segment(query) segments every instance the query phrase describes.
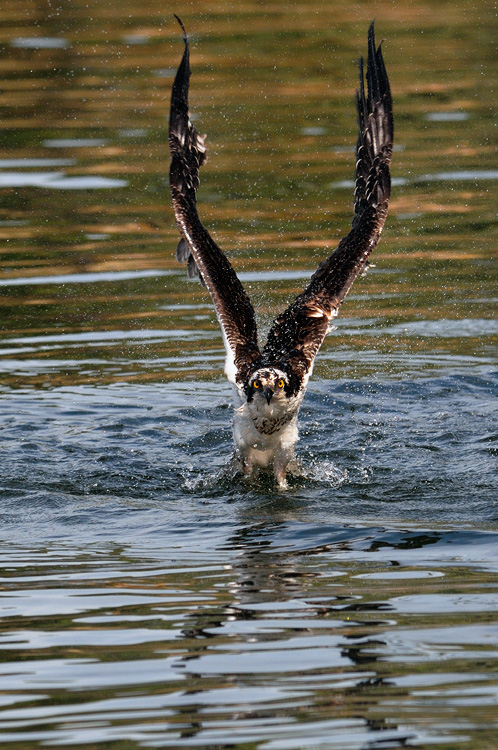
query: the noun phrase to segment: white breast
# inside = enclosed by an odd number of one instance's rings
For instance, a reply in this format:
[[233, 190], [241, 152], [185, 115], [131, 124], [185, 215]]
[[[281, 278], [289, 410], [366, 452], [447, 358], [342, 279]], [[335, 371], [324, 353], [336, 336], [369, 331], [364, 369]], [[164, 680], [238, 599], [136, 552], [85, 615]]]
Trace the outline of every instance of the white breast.
[[244, 466], [245, 473], [250, 473], [253, 467], [259, 466], [264, 467], [282, 463], [286, 464], [294, 457], [294, 447], [298, 438], [297, 417], [302, 397], [274, 399], [268, 405], [263, 398], [256, 398], [248, 404], [244, 392], [237, 389], [236, 400], [239, 405], [235, 408], [234, 421], [234, 441], [237, 454]]

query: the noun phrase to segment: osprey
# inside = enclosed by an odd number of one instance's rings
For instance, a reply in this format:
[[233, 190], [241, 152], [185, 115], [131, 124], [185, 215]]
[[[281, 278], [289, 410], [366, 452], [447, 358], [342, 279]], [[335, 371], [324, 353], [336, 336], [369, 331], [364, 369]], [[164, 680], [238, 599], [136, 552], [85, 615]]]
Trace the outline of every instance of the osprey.
[[272, 467], [279, 488], [286, 488], [286, 475], [295, 465], [294, 449], [298, 438], [297, 420], [299, 411], [316, 356], [333, 318], [355, 279], [368, 265], [368, 257], [377, 244], [386, 218], [390, 193], [390, 167], [393, 138], [393, 121], [391, 93], [380, 46], [376, 49], [373, 22], [369, 28], [366, 78], [368, 90], [365, 94], [363, 60], [359, 61], [360, 83], [356, 96], [359, 130], [356, 152], [356, 172], [352, 229], [328, 258], [320, 264], [306, 288], [274, 322], [264, 346], [259, 346], [254, 309], [247, 294], [228, 260], [200, 221], [197, 210], [196, 195], [199, 185], [199, 168], [207, 161], [204, 139], [190, 122], [188, 100], [190, 71], [188, 38], [181, 20], [176, 17], [182, 28], [185, 50], [173, 84], [169, 125], [169, 143], [171, 152], [170, 183], [173, 209], [181, 237], [177, 250], [177, 260], [187, 262], [188, 277], [199, 275], [211, 296], [222, 332], [226, 351], [225, 372], [235, 392], [234, 437], [236, 462], [248, 477], [260, 467]]

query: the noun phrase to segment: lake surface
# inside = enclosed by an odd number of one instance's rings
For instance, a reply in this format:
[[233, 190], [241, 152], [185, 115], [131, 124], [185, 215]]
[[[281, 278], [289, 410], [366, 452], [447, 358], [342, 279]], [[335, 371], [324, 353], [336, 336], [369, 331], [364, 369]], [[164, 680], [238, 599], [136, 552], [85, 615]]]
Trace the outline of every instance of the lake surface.
[[[20, 2], [0, 8], [0, 54], [3, 66], [0, 99], [0, 415], [0, 743], [14, 750], [75, 746], [86, 750], [156, 748], [267, 750], [404, 748], [494, 750], [498, 728], [497, 268], [495, 258], [498, 166], [495, 140], [496, 16], [486, 2], [330, 3], [185, 2], [179, 7], [152, 2]], [[172, 12], [180, 14], [192, 36], [191, 101], [198, 129], [208, 134], [209, 161], [202, 171], [200, 215], [231, 260], [257, 306], [262, 330], [304, 286], [317, 265], [347, 231], [351, 218], [357, 60], [365, 52], [367, 26], [374, 16], [393, 90], [396, 132], [392, 201], [384, 234], [367, 277], [357, 280], [319, 354], [301, 414], [299, 453], [306, 471], [282, 494], [267, 477], [247, 483], [231, 474], [231, 391], [223, 375], [224, 347], [207, 293], [174, 260], [178, 235], [169, 205], [167, 127], [171, 82], [184, 47]]]

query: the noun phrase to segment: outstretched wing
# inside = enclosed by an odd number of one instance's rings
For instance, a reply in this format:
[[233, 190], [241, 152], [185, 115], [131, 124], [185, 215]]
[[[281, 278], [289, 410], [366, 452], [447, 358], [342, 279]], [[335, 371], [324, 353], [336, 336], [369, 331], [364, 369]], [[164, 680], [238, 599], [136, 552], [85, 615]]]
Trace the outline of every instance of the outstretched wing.
[[351, 231], [340, 243], [334, 253], [318, 267], [307, 288], [274, 323], [263, 351], [263, 358], [277, 361], [301, 381], [310, 374], [314, 359], [326, 334], [331, 318], [337, 314], [340, 305], [356, 277], [366, 265], [368, 257], [377, 244], [386, 218], [390, 191], [390, 171], [393, 137], [392, 103], [389, 84], [380, 46], [375, 49], [374, 26], [372, 21], [368, 35], [367, 83], [369, 95], [365, 95], [363, 68], [363, 59], [360, 59], [360, 87], [357, 93], [359, 135], [356, 150], [356, 173], [353, 222]]
[[227, 352], [226, 371], [229, 380], [239, 383], [243, 381], [250, 364], [260, 357], [257, 339], [257, 330], [253, 307], [230, 263], [200, 221], [197, 210], [196, 193], [199, 186], [199, 169], [206, 160], [204, 140], [197, 132], [189, 119], [188, 100], [190, 71], [189, 62], [189, 43], [182, 23], [176, 15], [184, 34], [185, 50], [173, 84], [169, 125], [169, 141], [171, 153], [170, 184], [173, 207], [177, 224], [182, 237], [177, 249], [177, 259], [186, 260], [189, 277], [199, 273], [212, 298], [222, 331]]

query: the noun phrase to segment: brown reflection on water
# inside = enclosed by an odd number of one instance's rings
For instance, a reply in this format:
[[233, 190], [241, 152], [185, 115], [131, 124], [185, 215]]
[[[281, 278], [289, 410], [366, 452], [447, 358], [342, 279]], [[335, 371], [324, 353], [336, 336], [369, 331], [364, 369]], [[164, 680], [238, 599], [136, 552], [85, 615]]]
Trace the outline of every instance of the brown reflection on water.
[[[200, 130], [208, 133], [209, 157], [199, 194], [201, 215], [238, 271], [275, 271], [275, 280], [246, 283], [265, 323], [301, 290], [306, 280], [278, 278], [279, 271], [302, 269], [311, 272], [347, 230], [351, 219], [352, 188], [339, 185], [352, 177], [354, 167], [356, 59], [364, 51], [367, 24], [374, 15], [392, 80], [396, 117], [396, 150], [393, 165], [395, 184], [386, 232], [374, 260], [378, 268], [356, 284], [340, 318], [374, 319], [380, 329], [399, 322], [494, 318], [497, 270], [492, 266], [497, 178], [435, 178], [440, 173], [477, 173], [498, 168], [490, 138], [495, 123], [489, 104], [496, 78], [489, 8], [485, 3], [446, 3], [444, 27], [435, 3], [413, 2], [410, 6], [328, 2], [259, 5], [240, 3], [187, 2], [181, 14], [192, 35], [192, 103]], [[205, 290], [186, 280], [173, 255], [178, 237], [169, 205], [167, 127], [170, 86], [183, 47], [177, 25], [156, 2], [84, 3], [73, 0], [56, 7], [48, 2], [1, 7], [0, 54], [4, 71], [0, 96], [0, 321], [2, 358], [9, 366], [0, 371], [0, 382], [8, 385], [219, 376], [223, 348]], [[490, 361], [491, 337], [365, 336], [338, 329], [327, 341], [316, 373], [325, 377], [401, 374], [406, 366], [396, 355], [417, 355], [420, 373], [441, 353]], [[164, 339], [147, 341], [140, 349], [124, 337], [119, 347], [87, 342], [78, 347], [50, 347], [45, 339], [57, 333], [166, 330]], [[5, 285], [6, 280], [95, 273], [91, 283]], [[98, 273], [156, 271], [179, 275], [99, 281]], [[186, 330], [185, 338], [168, 338], [168, 330]], [[9, 340], [39, 336], [28, 344]], [[102, 189], [101, 178], [119, 181]], [[38, 372], [35, 360], [52, 363]], [[32, 185], [18, 184], [25, 175], [31, 175]]]

